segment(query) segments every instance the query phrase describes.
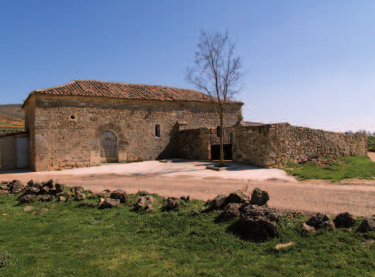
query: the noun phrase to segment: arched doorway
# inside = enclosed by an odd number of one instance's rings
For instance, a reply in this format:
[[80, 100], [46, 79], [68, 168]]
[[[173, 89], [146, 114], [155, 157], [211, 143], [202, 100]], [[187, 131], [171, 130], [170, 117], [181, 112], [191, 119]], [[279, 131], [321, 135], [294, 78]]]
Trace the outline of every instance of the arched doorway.
[[109, 163], [116, 162], [118, 161], [117, 154], [117, 138], [115, 134], [113, 132], [109, 131], [104, 131], [100, 137], [100, 159], [101, 163]]

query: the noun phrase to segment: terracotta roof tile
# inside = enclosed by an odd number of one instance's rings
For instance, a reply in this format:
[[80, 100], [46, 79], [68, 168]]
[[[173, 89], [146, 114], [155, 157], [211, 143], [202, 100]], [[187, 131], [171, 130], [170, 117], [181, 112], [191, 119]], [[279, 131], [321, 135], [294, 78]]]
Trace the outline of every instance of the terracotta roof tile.
[[[154, 85], [145, 85], [131, 84], [92, 80], [75, 80], [71, 82], [63, 85], [40, 90], [33, 91], [24, 102], [24, 106], [32, 94], [57, 95], [82, 96], [109, 97], [123, 99], [151, 100], [172, 101], [182, 101], [205, 102], [211, 102], [211, 97], [203, 93], [194, 90]], [[217, 101], [215, 97], [213, 101]], [[227, 101], [233, 103], [234, 101]]]

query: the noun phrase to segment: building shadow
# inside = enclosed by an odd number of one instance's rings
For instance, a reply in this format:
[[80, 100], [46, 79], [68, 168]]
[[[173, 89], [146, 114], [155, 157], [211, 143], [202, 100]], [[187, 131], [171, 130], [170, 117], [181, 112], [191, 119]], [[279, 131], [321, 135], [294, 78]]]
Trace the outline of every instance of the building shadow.
[[5, 174], [10, 174], [27, 173], [34, 173], [35, 171], [28, 168], [26, 169], [0, 169], [0, 175]]

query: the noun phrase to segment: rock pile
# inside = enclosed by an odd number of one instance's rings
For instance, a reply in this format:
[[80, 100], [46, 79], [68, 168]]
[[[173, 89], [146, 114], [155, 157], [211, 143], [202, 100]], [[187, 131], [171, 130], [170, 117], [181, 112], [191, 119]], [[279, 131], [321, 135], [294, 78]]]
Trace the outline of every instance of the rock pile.
[[274, 237], [278, 235], [278, 227], [277, 225], [282, 215], [282, 213], [276, 209], [268, 208], [267, 201], [269, 201], [269, 196], [267, 192], [257, 188], [253, 190], [251, 197], [242, 190], [239, 190], [227, 195], [220, 194], [212, 200], [208, 200], [205, 205], [209, 207], [204, 211], [219, 209], [223, 209], [223, 211], [219, 217], [219, 221], [226, 220], [237, 219], [241, 230], [239, 230], [245, 237], [250, 238], [265, 239]]

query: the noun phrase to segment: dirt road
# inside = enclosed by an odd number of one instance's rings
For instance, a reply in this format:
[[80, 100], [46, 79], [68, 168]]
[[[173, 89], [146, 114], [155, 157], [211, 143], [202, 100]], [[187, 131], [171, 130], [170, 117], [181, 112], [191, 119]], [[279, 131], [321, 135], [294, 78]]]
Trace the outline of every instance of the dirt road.
[[[375, 181], [361, 181], [343, 182], [333, 185], [323, 181], [305, 182], [291, 182], [279, 180], [257, 181], [216, 179], [209, 177], [199, 179], [195, 179], [187, 175], [182, 175], [170, 177], [162, 177], [151, 174], [139, 176], [128, 176], [113, 174], [71, 175], [65, 175], [61, 175], [55, 176], [54, 180], [71, 186], [76, 185], [81, 185], [94, 192], [99, 192], [107, 188], [112, 190], [117, 189], [122, 189], [130, 193], [134, 193], [140, 190], [146, 190], [152, 193], [157, 193], [163, 196], [173, 196], [178, 197], [189, 194], [191, 198], [206, 200], [214, 197], [220, 193], [226, 194], [242, 188], [248, 184], [248, 191], [250, 192], [256, 187], [265, 190], [269, 193], [270, 197], [269, 205], [276, 208], [298, 210], [308, 212], [323, 212], [331, 215], [343, 212], [349, 212], [357, 216], [362, 216], [375, 214]], [[15, 179], [27, 182], [30, 178], [29, 174], [10, 175], [0, 175], [0, 180], [9, 181]], [[32, 178], [34, 181], [47, 181], [51, 176], [41, 174]]]

